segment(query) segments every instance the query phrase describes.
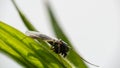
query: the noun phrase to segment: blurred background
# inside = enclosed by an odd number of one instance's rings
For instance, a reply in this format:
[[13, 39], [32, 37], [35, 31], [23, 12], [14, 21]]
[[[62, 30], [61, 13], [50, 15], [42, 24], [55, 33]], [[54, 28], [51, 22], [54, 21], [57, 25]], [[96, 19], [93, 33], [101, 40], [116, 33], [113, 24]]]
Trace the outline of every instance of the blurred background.
[[[118, 0], [49, 0], [53, 8], [55, 14], [60, 24], [64, 30], [64, 31], [75, 46], [75, 48], [82, 57], [83, 55], [83, 58], [92, 63], [101, 66], [98, 68], [120, 68], [120, 48], [119, 43], [120, 39], [119, 33], [120, 35], [119, 25], [120, 27], [119, 21], [120, 23], [120, 1]], [[32, 23], [40, 32], [45, 34], [51, 36], [55, 37], [52, 32], [51, 29], [45, 6], [43, 1], [46, 1], [44, 0], [15, 0], [18, 6], [24, 13]], [[12, 0], [0, 0], [0, 21], [6, 22], [8, 24], [14, 27], [23, 32], [27, 31], [27, 30], [23, 24], [16, 10], [11, 1]], [[12, 60], [6, 56], [1, 53], [0, 54], [0, 68], [22, 68], [22, 67]], [[90, 68], [97, 68], [88, 64], [87, 64]]]

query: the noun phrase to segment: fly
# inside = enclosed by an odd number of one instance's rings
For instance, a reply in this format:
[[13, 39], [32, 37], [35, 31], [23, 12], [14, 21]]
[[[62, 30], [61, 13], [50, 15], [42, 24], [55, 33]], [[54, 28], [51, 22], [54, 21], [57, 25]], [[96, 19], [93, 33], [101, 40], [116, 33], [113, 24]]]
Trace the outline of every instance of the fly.
[[[60, 54], [64, 57], [66, 57], [69, 50], [69, 48], [68, 44], [63, 41], [60, 39], [55, 39], [48, 36], [44, 34], [42, 34], [36, 31], [27, 31], [25, 34], [30, 37], [34, 39], [39, 39], [39, 38], [47, 42], [51, 45], [51, 48], [55, 53]], [[80, 58], [87, 63], [97, 67], [100, 67], [87, 61], [81, 57]]]
[[32, 31], [27, 31], [25, 34], [30, 37], [34, 39], [39, 39], [39, 38], [47, 42], [51, 45], [51, 48], [55, 53], [60, 54], [64, 57], [68, 56], [67, 55], [68, 50], [69, 52], [69, 46], [66, 44], [68, 43], [66, 43], [60, 39], [55, 39], [48, 36], [44, 34], [38, 33], [40, 32]]

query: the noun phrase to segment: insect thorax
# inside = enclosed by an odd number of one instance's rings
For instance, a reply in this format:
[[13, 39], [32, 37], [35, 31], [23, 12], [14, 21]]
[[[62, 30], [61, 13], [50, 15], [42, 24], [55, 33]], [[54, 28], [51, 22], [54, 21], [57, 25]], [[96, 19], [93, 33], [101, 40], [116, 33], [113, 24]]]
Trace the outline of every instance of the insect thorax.
[[56, 40], [52, 41], [48, 41], [49, 44], [52, 45], [52, 49], [55, 53], [63, 55], [63, 57], [67, 56], [67, 52], [69, 51], [69, 48], [67, 44], [61, 40]]

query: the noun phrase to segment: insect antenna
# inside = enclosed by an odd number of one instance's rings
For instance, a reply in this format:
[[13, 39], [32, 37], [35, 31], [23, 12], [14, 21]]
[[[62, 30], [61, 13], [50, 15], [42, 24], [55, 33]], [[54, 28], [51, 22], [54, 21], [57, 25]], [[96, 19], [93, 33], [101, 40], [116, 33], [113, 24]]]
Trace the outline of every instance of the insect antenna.
[[81, 56], [80, 58], [87, 63], [96, 67], [101, 67], [99, 66], [89, 62], [83, 58]]

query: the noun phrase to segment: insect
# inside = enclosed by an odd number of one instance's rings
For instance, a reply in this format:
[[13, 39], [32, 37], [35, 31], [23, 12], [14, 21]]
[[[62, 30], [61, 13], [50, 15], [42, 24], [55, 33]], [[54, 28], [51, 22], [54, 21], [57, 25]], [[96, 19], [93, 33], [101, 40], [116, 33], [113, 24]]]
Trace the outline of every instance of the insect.
[[60, 54], [64, 57], [68, 56], [67, 55], [68, 50], [69, 52], [69, 46], [66, 44], [68, 43], [66, 43], [60, 39], [55, 39], [48, 36], [44, 34], [38, 33], [40, 32], [32, 31], [27, 31], [25, 34], [30, 37], [34, 39], [38, 39], [39, 38], [47, 42], [51, 45], [51, 48], [55, 53]]
[[[44, 34], [42, 34], [36, 31], [27, 31], [25, 34], [30, 37], [34, 39], [39, 39], [39, 38], [43, 40], [48, 42], [51, 46], [51, 48], [55, 53], [60, 54], [64, 57], [66, 57], [70, 47], [66, 44], [68, 43], [66, 43], [60, 39], [55, 39], [48, 36]], [[97, 67], [100, 67], [87, 61], [81, 57], [80, 58], [87, 63]]]

